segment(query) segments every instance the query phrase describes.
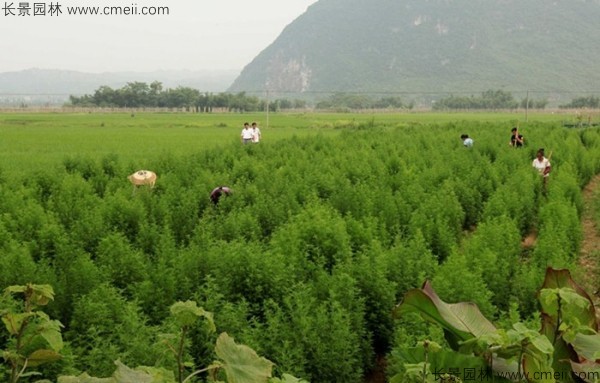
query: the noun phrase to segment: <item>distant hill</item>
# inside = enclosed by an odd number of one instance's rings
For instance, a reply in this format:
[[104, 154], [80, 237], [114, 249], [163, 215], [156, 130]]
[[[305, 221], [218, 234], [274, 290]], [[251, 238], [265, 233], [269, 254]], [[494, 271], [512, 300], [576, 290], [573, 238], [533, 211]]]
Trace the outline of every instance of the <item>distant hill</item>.
[[239, 73], [239, 71], [162, 71], [138, 73], [136, 72], [90, 73], [62, 70], [34, 69], [29, 69], [21, 71], [0, 73], [0, 103], [14, 102], [24, 98], [28, 100], [57, 103], [67, 100], [69, 95], [76, 95], [91, 94], [103, 84], [115, 88], [120, 88], [129, 82], [139, 81], [149, 83], [156, 81], [162, 82], [164, 88], [173, 88], [180, 86], [195, 88], [203, 92], [211, 92], [216, 93], [225, 91]]
[[548, 91], [600, 91], [600, 47], [597, 40], [600, 34], [600, 0], [320, 0], [284, 29], [278, 38], [245, 67], [228, 91], [258, 91], [314, 93], [336, 91], [365, 92], [480, 92], [490, 89]]

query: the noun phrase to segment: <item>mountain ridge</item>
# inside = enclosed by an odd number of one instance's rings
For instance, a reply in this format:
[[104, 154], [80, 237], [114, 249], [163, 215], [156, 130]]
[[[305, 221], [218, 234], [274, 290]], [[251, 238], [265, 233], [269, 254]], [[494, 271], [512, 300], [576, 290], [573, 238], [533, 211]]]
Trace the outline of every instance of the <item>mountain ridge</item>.
[[477, 92], [489, 89], [515, 89], [553, 92], [597, 90], [600, 86], [600, 74], [593, 65], [600, 60], [600, 52], [593, 36], [600, 36], [600, 2], [596, 0], [529, 0], [525, 2], [514, 0], [489, 1], [485, 0], [320, 0], [308, 8], [306, 12], [286, 27], [275, 41], [256, 56], [242, 71], [228, 90], [232, 92], [269, 90], [274, 93], [365, 92]]

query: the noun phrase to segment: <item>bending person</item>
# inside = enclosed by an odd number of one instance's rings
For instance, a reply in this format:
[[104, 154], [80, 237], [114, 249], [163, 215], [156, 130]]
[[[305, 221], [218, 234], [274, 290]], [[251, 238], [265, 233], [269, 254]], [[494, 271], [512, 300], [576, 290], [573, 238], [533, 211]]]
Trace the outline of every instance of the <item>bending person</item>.
[[225, 186], [220, 186], [214, 189], [213, 189], [210, 195], [210, 198], [214, 205], [217, 205], [220, 199], [223, 194], [228, 195], [232, 194], [232, 190], [229, 188]]

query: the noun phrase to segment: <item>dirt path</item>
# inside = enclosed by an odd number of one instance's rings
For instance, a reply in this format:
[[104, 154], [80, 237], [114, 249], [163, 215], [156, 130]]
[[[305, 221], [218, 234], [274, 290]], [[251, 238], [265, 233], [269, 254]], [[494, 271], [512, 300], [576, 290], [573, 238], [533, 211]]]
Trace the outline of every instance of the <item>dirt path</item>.
[[376, 365], [373, 371], [368, 374], [365, 379], [365, 383], [386, 383], [386, 377], [385, 373], [386, 369], [386, 357], [382, 355], [377, 355]]
[[595, 294], [597, 299], [600, 293], [600, 227], [597, 227], [593, 218], [593, 199], [595, 192], [600, 186], [600, 175], [596, 175], [585, 187], [582, 194], [584, 202], [584, 208], [582, 220], [583, 239], [581, 247], [577, 270], [574, 274], [576, 280], [590, 295]]

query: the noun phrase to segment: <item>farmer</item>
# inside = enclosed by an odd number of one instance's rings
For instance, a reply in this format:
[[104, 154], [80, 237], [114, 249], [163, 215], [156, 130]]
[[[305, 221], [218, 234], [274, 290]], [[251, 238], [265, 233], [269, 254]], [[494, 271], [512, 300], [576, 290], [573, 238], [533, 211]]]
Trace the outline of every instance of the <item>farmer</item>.
[[252, 122], [252, 141], [253, 143], [257, 143], [260, 141], [261, 135], [260, 129], [258, 127], [256, 122]]
[[470, 138], [468, 134], [462, 134], [461, 137], [464, 146], [470, 148], [468, 147], [472, 147], [474, 142], [472, 138]]
[[231, 189], [225, 186], [220, 186], [214, 189], [213, 189], [210, 195], [211, 200], [215, 206], [218, 204], [219, 200], [223, 194], [228, 195], [232, 193]]
[[540, 148], [537, 152], [536, 157], [532, 163], [533, 168], [535, 168], [543, 178], [544, 185], [546, 187], [547, 179], [551, 171], [551, 165], [549, 159], [544, 156], [544, 149]]
[[547, 159], [544, 155], [544, 150], [545, 149], [541, 148], [537, 151], [536, 157], [533, 161], [532, 165], [544, 178], [548, 177], [551, 170], [551, 165], [549, 159]]
[[512, 135], [511, 136], [509, 144], [510, 146], [518, 148], [522, 147], [524, 143], [524, 137], [520, 134], [518, 132], [518, 128], [514, 126], [511, 130]]
[[251, 142], [253, 137], [253, 132], [251, 128], [250, 130], [250, 125], [248, 122], [244, 122], [244, 127], [241, 133], [241, 141], [243, 144], [247, 144]]

